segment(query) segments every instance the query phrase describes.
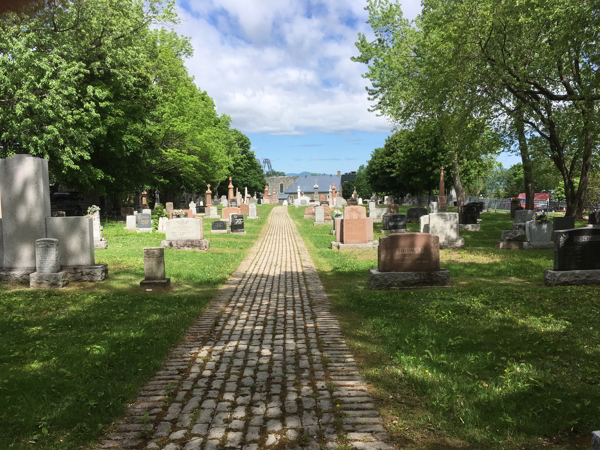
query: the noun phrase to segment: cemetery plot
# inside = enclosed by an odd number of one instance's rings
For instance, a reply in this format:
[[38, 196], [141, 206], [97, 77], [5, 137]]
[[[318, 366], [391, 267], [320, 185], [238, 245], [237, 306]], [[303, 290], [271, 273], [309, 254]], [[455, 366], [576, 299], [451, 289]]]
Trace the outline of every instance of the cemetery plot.
[[[385, 405], [388, 429], [403, 449], [420, 450], [425, 447], [440, 448], [532, 449], [543, 450], [548, 436], [555, 440], [549, 447], [576, 449], [580, 442], [589, 447], [591, 430], [597, 429], [597, 410], [590, 405], [600, 402], [600, 388], [595, 374], [600, 374], [600, 332], [594, 312], [598, 309], [597, 286], [544, 287], [544, 270], [554, 268], [552, 251], [505, 252], [494, 247], [502, 230], [512, 229], [509, 213], [488, 212], [482, 215], [481, 231], [460, 233], [465, 242], [464, 250], [440, 250], [440, 266], [452, 273], [452, 287], [374, 291], [370, 289], [368, 271], [378, 265], [377, 251], [330, 252], [328, 230], [313, 226], [292, 208], [290, 212], [305, 242], [339, 318], [349, 345]], [[435, 429], [423, 429], [422, 417], [429, 417]], [[564, 424], [570, 420], [576, 425], [572, 432], [564, 434]], [[419, 224], [407, 223], [408, 232], [419, 232]], [[381, 237], [382, 225], [375, 224], [374, 238]], [[399, 207], [399, 214], [406, 214], [407, 207]], [[560, 405], [551, 405], [552, 398], [560, 400]], [[405, 441], [407, 431], [415, 440]], [[582, 405], [582, 399], [589, 401], [587, 408]], [[577, 221], [578, 228], [587, 225]]]

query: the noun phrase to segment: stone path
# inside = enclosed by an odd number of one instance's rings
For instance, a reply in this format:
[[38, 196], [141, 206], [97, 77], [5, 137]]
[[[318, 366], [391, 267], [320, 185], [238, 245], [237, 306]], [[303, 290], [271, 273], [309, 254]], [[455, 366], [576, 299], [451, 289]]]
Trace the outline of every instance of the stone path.
[[261, 238], [206, 311], [190, 329], [183, 342], [172, 351], [162, 370], [143, 388], [116, 432], [100, 442], [99, 448], [141, 448], [168, 450], [202, 450], [236, 448], [248, 450], [267, 449], [392, 449], [378, 412], [342, 336], [337, 319], [330, 311], [330, 305], [312, 261], [285, 208], [279, 207], [273, 210]]

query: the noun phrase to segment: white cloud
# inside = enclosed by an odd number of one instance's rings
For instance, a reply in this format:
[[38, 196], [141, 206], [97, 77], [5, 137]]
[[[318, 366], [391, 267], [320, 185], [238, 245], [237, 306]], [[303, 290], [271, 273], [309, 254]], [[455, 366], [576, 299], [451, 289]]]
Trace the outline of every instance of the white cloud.
[[[297, 135], [309, 132], [348, 133], [355, 130], [362, 131], [388, 132], [391, 127], [387, 120], [368, 112], [369, 104], [365, 88], [367, 81], [360, 76], [366, 70], [363, 65], [350, 61], [350, 57], [357, 54], [355, 43], [358, 32], [369, 33], [364, 0], [210, 0], [189, 0], [186, 10], [180, 10], [181, 23], [177, 28], [180, 33], [190, 37], [195, 50], [194, 56], [186, 63], [198, 86], [214, 98], [219, 112], [231, 115], [234, 126], [244, 132]], [[419, 10], [419, 0], [404, 0], [408, 18]]]

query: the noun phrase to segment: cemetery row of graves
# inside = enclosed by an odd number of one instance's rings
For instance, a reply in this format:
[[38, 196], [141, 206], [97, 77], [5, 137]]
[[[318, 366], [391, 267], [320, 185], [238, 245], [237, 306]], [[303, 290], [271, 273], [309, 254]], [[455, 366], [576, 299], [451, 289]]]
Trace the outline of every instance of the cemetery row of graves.
[[599, 216], [593, 213], [587, 222], [559, 216], [536, 220], [536, 213], [513, 206], [511, 213], [484, 210], [485, 205], [465, 205], [456, 212], [439, 212], [439, 204], [417, 209], [394, 205], [348, 206], [342, 211], [332, 211], [331, 227], [315, 226], [323, 223], [321, 207], [309, 207], [303, 210], [289, 209], [310, 252], [348, 340], [366, 379], [371, 382], [388, 430], [401, 448], [590, 448], [590, 432], [598, 427], [600, 391], [600, 333], [595, 318], [600, 310], [597, 294]]

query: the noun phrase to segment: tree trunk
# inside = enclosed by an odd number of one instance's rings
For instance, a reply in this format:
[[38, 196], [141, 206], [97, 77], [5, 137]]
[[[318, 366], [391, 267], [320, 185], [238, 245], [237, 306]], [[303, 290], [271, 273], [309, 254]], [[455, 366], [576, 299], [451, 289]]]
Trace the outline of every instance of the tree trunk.
[[452, 163], [452, 174], [454, 183], [454, 187], [457, 195], [457, 206], [464, 206], [464, 191], [460, 179], [460, 167], [458, 161], [458, 157], [455, 153]]
[[535, 192], [533, 184], [532, 162], [530, 158], [528, 145], [525, 134], [524, 120], [522, 110], [517, 111], [518, 116], [514, 121], [514, 125], [519, 143], [519, 148], [524, 171], [524, 186], [526, 198], [526, 205], [525, 209], [530, 210], [534, 209], [534, 205]]

